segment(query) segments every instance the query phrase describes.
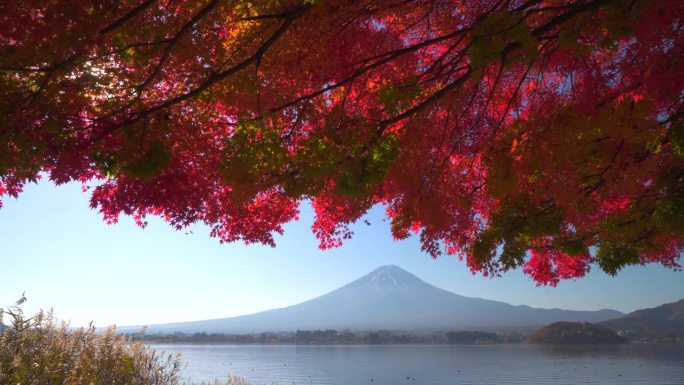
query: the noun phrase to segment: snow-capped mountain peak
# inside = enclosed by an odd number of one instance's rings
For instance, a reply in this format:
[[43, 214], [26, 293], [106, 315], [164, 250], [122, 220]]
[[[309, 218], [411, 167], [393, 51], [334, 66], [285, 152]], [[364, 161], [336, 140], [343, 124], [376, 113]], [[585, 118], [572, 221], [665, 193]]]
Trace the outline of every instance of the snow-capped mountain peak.
[[395, 265], [386, 265], [378, 268], [366, 275], [346, 286], [353, 288], [355, 287], [368, 289], [368, 288], [385, 291], [388, 290], [397, 290], [401, 291], [405, 290], [425, 288], [431, 288], [432, 286], [419, 279], [418, 277]]

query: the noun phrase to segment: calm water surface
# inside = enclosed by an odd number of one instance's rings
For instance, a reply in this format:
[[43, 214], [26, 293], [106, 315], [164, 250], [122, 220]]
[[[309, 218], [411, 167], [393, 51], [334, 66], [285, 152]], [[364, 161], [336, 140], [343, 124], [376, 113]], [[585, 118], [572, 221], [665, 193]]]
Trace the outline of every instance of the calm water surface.
[[533, 345], [456, 345], [396, 345], [374, 346], [363, 345], [345, 346], [241, 345], [156, 345], [155, 349], [170, 352], [180, 351], [188, 365], [184, 372], [185, 377], [198, 382], [235, 375], [244, 378], [253, 385], [290, 385], [407, 385], [411, 384], [432, 385], [455, 384], [542, 384], [547, 385], [570, 384], [595, 384], [684, 385], [684, 345], [650, 345], [633, 344], [624, 346], [560, 347]]

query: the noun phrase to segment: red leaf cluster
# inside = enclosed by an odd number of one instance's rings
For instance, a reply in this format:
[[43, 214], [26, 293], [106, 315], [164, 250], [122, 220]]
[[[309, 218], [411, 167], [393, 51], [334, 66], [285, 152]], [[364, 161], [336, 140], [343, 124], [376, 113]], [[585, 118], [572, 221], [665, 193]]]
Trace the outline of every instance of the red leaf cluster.
[[297, 218], [299, 202], [310, 199], [317, 214], [313, 229], [323, 248], [337, 247], [353, 235], [348, 227], [376, 203], [386, 206], [394, 238], [401, 239], [418, 232], [424, 251], [436, 257], [444, 253], [461, 255], [472, 270], [493, 276], [519, 266], [538, 283], [555, 285], [559, 280], [582, 277], [593, 263], [612, 275], [627, 265], [658, 262], [675, 269], [684, 244], [684, 131], [682, 122], [684, 94], [684, 3], [676, 0], [487, 0], [233, 1], [102, 0], [98, 1], [7, 1], [0, 15], [0, 195], [17, 196], [23, 184], [46, 172], [55, 183], [77, 180], [92, 187], [91, 205], [111, 223], [124, 213], [144, 227], [146, 215], [159, 215], [179, 229], [199, 221], [208, 225], [219, 240], [273, 244], [273, 233], [282, 233], [282, 225]]

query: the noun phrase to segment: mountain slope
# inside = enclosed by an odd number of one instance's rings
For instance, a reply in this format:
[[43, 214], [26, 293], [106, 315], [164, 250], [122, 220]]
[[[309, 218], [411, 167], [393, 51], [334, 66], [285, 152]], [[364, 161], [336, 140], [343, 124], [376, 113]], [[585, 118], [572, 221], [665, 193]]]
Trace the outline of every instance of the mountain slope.
[[654, 308], [641, 309], [628, 314], [624, 317], [603, 322], [601, 324], [625, 335], [636, 336], [645, 336], [658, 335], [670, 333], [675, 334], [684, 335], [684, 299], [677, 302], [665, 304]]
[[572, 311], [556, 309], [537, 309], [526, 306], [515, 306], [501, 302], [461, 296], [433, 286], [421, 280], [412, 274], [396, 266], [391, 265], [381, 267], [361, 278], [327, 294], [296, 305], [243, 316], [192, 322], [157, 325], [148, 328], [148, 333], [167, 333], [178, 331], [189, 333], [202, 332], [246, 333], [268, 331], [293, 331], [299, 329], [330, 329], [372, 330], [383, 329], [425, 331], [430, 330], [455, 330], [466, 329], [489, 330], [504, 328], [538, 326], [557, 321], [597, 322], [622, 316], [622, 313], [612, 310], [588, 311]]

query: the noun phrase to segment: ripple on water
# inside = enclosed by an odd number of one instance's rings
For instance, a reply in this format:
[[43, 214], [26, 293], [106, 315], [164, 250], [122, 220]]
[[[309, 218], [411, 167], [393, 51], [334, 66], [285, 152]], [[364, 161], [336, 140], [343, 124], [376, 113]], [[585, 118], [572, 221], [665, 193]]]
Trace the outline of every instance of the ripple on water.
[[188, 365], [184, 372], [184, 376], [198, 382], [235, 375], [244, 378], [253, 385], [290, 385], [407, 385], [411, 384], [430, 385], [458, 384], [535, 385], [595, 384], [636, 385], [684, 385], [684, 345], [643, 345], [633, 344], [624, 346], [562, 347], [527, 345], [450, 346], [446, 345], [396, 345], [374, 346], [363, 345], [309, 346], [277, 345], [157, 345], [156, 349], [171, 352], [180, 351]]

